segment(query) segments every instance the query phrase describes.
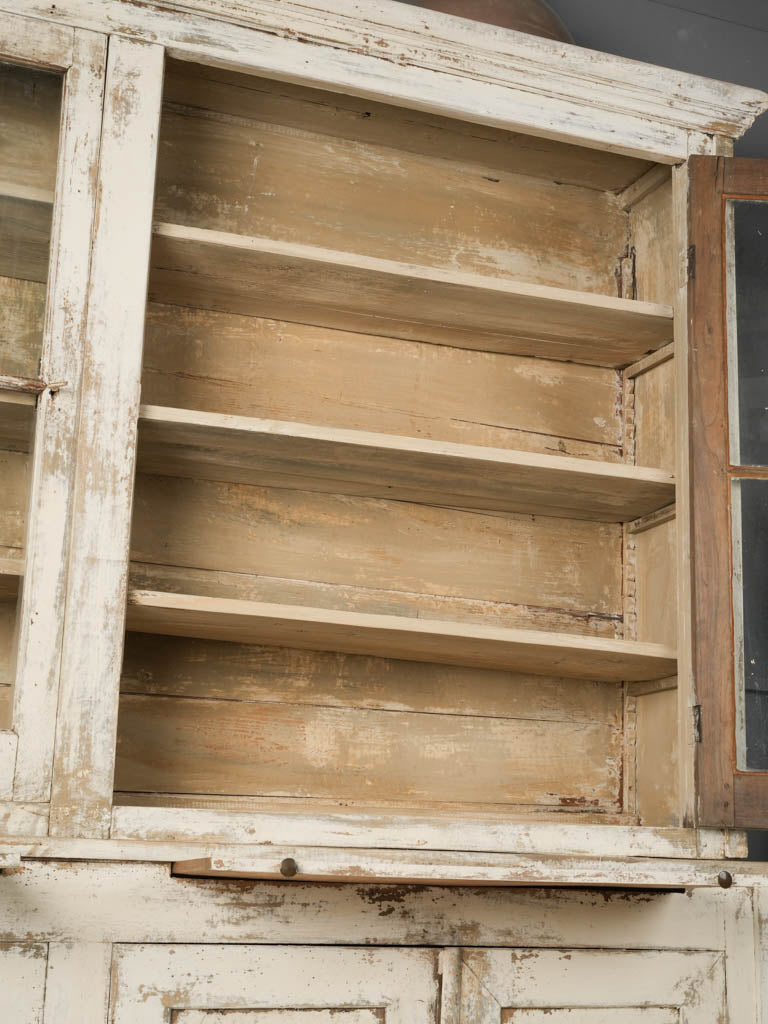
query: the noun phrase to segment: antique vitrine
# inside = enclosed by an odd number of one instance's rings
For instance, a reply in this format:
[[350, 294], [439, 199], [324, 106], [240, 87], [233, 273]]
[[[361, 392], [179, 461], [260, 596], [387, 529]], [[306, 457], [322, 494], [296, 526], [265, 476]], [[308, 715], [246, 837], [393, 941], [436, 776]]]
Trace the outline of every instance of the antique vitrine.
[[329, 6], [212, 0], [43, 4], [17, 0], [0, 25], [1, 436], [0, 567], [0, 859], [0, 960], [8, 1012], [23, 1020], [172, 1021], [188, 1024], [360, 1021], [680, 1022], [759, 1021], [766, 871], [747, 857], [745, 828], [766, 826], [762, 595], [765, 368], [761, 349], [764, 165], [733, 160], [730, 144], [768, 104], [763, 94], [389, 2]]

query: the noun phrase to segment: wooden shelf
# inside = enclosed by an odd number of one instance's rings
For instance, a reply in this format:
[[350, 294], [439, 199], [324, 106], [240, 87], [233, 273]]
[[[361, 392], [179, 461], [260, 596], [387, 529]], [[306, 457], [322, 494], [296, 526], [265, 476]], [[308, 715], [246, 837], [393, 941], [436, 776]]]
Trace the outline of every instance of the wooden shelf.
[[676, 672], [676, 651], [664, 645], [451, 622], [349, 612], [326, 609], [177, 594], [132, 590], [128, 596], [127, 627], [131, 631], [346, 653], [606, 681], [637, 681], [670, 676]]
[[0, 255], [0, 276], [44, 283], [47, 276], [53, 203], [53, 194], [48, 191], [12, 182], [0, 181], [0, 219], [3, 224], [4, 243]]
[[146, 472], [362, 495], [425, 503], [614, 522], [637, 519], [675, 501], [674, 479], [668, 472], [612, 463], [326, 427], [145, 405], [140, 409], [140, 468]]
[[7, 600], [17, 597], [19, 584], [24, 572], [24, 567], [23, 558], [0, 557], [0, 600]]
[[35, 402], [35, 396], [30, 394], [7, 392], [0, 391], [0, 448], [21, 451], [29, 450], [34, 420]]
[[625, 366], [671, 340], [673, 310], [667, 306], [471, 274], [428, 268], [310, 246], [163, 223], [155, 225], [149, 298], [161, 302], [198, 307], [471, 349], [545, 357], [608, 366]]

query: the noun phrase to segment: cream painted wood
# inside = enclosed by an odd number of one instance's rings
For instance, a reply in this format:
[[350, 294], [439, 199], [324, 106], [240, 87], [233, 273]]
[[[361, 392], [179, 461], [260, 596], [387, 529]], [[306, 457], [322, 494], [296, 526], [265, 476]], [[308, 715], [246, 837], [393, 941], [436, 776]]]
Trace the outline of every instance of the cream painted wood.
[[331, 1008], [322, 1010], [308, 1009], [289, 1010], [278, 1009], [256, 1010], [182, 1010], [174, 1012], [174, 1024], [380, 1024], [382, 1019], [380, 1008], [366, 1009]]
[[385, 808], [368, 812], [306, 807], [301, 810], [261, 809], [248, 812], [198, 807], [196, 806], [115, 806], [111, 833], [114, 839], [145, 842], [198, 841], [219, 844], [261, 844], [301, 845], [311, 839], [317, 846], [393, 849], [453, 850], [538, 854], [559, 853], [568, 856], [645, 856], [667, 858], [718, 859], [746, 857], [745, 833], [728, 831], [571, 824], [567, 822], [511, 822], [508, 815], [492, 815], [456, 818], [453, 814], [401, 813], [396, 818]]
[[564, 635], [535, 630], [524, 630], [385, 615], [180, 594], [133, 590], [128, 591], [127, 627], [132, 631], [240, 642], [263, 643], [302, 649], [325, 650], [551, 675], [598, 680], [640, 680], [660, 678], [675, 673], [675, 649], [661, 644]]
[[157, 8], [111, 0], [62, 0], [54, 7], [45, 0], [14, 0], [12, 9], [50, 21], [121, 33], [167, 45], [172, 56], [212, 63], [510, 129], [672, 163], [706, 147], [712, 134], [739, 136], [765, 106], [765, 96], [755, 91], [656, 67], [650, 75], [643, 64], [432, 12], [370, 0], [362, 6], [352, 0], [337, 3], [329, 10], [265, 0], [244, 5], [236, 0], [177, 0]]
[[[45, 992], [47, 945], [43, 943], [24, 943], [0, 942], [0, 1020], [13, 1024], [43, 1024], [43, 1007]], [[0, 877], [0, 886], [4, 880]]]
[[66, 613], [52, 798], [51, 830], [55, 834], [107, 835], [109, 829], [119, 675], [122, 646], [129, 529], [154, 174], [163, 66], [163, 47], [116, 38], [110, 42], [99, 182], [98, 224], [94, 242], [83, 374], [83, 396], [77, 441], [79, 452], [74, 483], [70, 572], [66, 594]]
[[48, 958], [45, 985], [45, 1006], [42, 1024], [102, 1024], [106, 1021], [109, 1005], [112, 947], [109, 943], [64, 942], [50, 942], [48, 949]]
[[[638, 895], [572, 890], [374, 886], [321, 886], [292, 882], [243, 885], [168, 877], [167, 866], [26, 861], [22, 868], [0, 879], [3, 954], [25, 986], [10, 1005], [15, 1013], [25, 1009], [45, 978], [45, 943], [50, 943], [45, 1024], [103, 1021], [109, 987], [109, 946], [113, 942], [111, 1022], [168, 1021], [171, 1008], [204, 1011], [386, 1008], [385, 1020], [433, 1021], [438, 986], [442, 985], [440, 1024], [483, 1024], [521, 1019], [527, 1024], [543, 1024], [546, 1009], [561, 1024], [634, 1024], [641, 1007], [654, 1024], [661, 1010], [676, 1010], [676, 1024], [758, 1024], [759, 959], [767, 954], [757, 943], [766, 908], [753, 903], [753, 890], [704, 890]], [[471, 948], [417, 949], [448, 942]]]
[[110, 1024], [164, 1024], [175, 1011], [190, 1009], [223, 1011], [228, 1009], [271, 1010], [276, 1021], [286, 1020], [285, 1011], [303, 1009], [334, 1011], [373, 1009], [379, 1011], [378, 1020], [390, 1024], [435, 1024], [439, 999], [436, 951], [345, 948], [251, 946], [206, 944], [183, 946], [119, 945], [114, 948]]
[[671, 307], [483, 275], [415, 265], [318, 247], [161, 222], [155, 226], [149, 296], [157, 302], [259, 316], [344, 330], [458, 347], [611, 366], [622, 366], [669, 342], [673, 331]]
[[21, 941], [50, 941], [157, 943], [196, 943], [212, 939], [221, 943], [369, 944], [523, 946], [655, 949], [724, 950], [727, 930], [724, 924], [738, 894], [736, 890], [698, 889], [689, 894], [678, 892], [634, 894], [562, 888], [434, 887], [323, 885], [293, 881], [247, 883], [171, 877], [168, 864], [48, 861], [26, 861], [22, 869], [0, 879], [1, 937]]
[[[41, 363], [41, 378], [64, 386], [45, 389], [38, 395], [31, 463], [25, 546], [25, 567], [18, 618], [19, 625], [13, 711], [13, 725], [19, 738], [15, 767], [14, 799], [21, 801], [49, 800], [52, 769], [67, 572], [67, 559], [85, 318], [106, 60], [106, 38], [100, 35], [78, 29], [74, 34], [70, 66], [65, 77], [57, 174], [58, 199], [54, 206], [46, 312]], [[29, 38], [35, 38], [35, 26], [29, 25]]]
[[554, 950], [525, 950], [464, 950], [462, 956], [462, 1020], [478, 1024], [538, 1024], [542, 1018], [562, 1024], [574, 1024], [565, 1011], [579, 1011], [575, 1024], [620, 1024], [629, 1011], [650, 1010], [649, 1019], [674, 1009], [673, 1024], [722, 1024], [726, 1021], [738, 1022], [726, 1013], [725, 966], [722, 952], [679, 952], [648, 950], [642, 952], [562, 949]]
[[277, 846], [246, 854], [226, 851], [173, 863], [174, 873], [185, 877], [280, 879], [285, 859], [295, 861], [298, 877], [308, 880], [364, 883], [369, 882], [420, 884], [534, 885], [539, 884], [597, 886], [631, 888], [691, 889], [716, 885], [719, 871], [729, 872], [738, 886], [751, 885], [765, 878], [765, 867], [744, 862], [668, 861], [657, 859], [612, 859], [606, 858], [476, 854], [438, 852], [420, 853], [355, 848], [350, 850]]
[[139, 426], [140, 440], [139, 463], [141, 471], [262, 485], [294, 483], [309, 490], [357, 494], [400, 500], [603, 521], [624, 521], [646, 515], [674, 501], [674, 477], [660, 470], [557, 456], [402, 437], [393, 435], [215, 413], [141, 405]]
[[[71, 25], [59, 25], [31, 20], [6, 11], [3, 16], [0, 28], [0, 53], [3, 58], [54, 70], [65, 70], [70, 67], [75, 59], [74, 50], [75, 31]], [[17, 5], [13, 5], [13, 10], [21, 13]]]

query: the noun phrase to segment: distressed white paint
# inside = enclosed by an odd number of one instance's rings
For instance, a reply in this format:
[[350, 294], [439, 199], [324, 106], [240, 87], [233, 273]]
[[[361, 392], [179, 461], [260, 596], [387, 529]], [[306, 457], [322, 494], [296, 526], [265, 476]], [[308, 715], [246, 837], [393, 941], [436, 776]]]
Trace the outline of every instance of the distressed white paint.
[[439, 998], [436, 950], [414, 950], [253, 946], [207, 944], [182, 946], [118, 945], [114, 952], [113, 983], [110, 1024], [163, 1024], [170, 1009], [269, 1009], [275, 1011], [291, 1008], [317, 1009], [380, 1008], [385, 1010], [387, 1024], [434, 1024]]
[[122, 650], [129, 533], [155, 160], [163, 71], [163, 48], [117, 38], [110, 42], [106, 86], [105, 126], [102, 138], [97, 229], [95, 233], [87, 321], [72, 522], [71, 568], [67, 588], [53, 789], [51, 830], [55, 834], [107, 835], [109, 829], [119, 680]]
[[[529, 1008], [552, 1011], [556, 1022], [558, 1013], [565, 1008], [620, 1011], [649, 1008], [675, 1008], [684, 1024], [722, 1024], [725, 1018], [724, 958], [721, 953], [653, 951], [640, 952], [562, 950], [481, 950], [463, 951], [462, 996], [462, 1020], [480, 1024], [496, 1024], [518, 1018], [515, 1010]], [[585, 1020], [591, 1024], [599, 1024], [609, 1018], [606, 1012]]]
[[716, 885], [718, 873], [723, 870], [729, 871], [737, 885], [749, 885], [766, 880], [765, 866], [742, 862], [716, 862], [633, 858], [629, 859], [536, 855], [451, 853], [440, 851], [423, 852], [365, 849], [330, 849], [307, 847], [270, 847], [247, 853], [214, 851], [211, 855], [174, 862], [173, 871], [178, 875], [232, 878], [280, 879], [283, 860], [291, 858], [298, 866], [297, 878], [318, 881], [385, 882], [505, 885], [570, 885], [657, 888], [691, 888]]
[[108, 1011], [112, 946], [107, 943], [51, 942], [48, 948], [48, 958], [45, 991], [45, 1006], [42, 1024], [104, 1024]]
[[[102, 35], [79, 30], [74, 33], [71, 66], [65, 77], [57, 174], [57, 196], [52, 227], [48, 289], [41, 364], [43, 380], [67, 383], [59, 390], [46, 389], [38, 396], [27, 519], [25, 571], [21, 592], [13, 723], [19, 737], [13, 798], [20, 801], [44, 801], [49, 799], [53, 756], [67, 570], [67, 552], [83, 342], [94, 209], [107, 41]], [[36, 31], [28, 25], [29, 36]]]
[[11, 800], [13, 793], [13, 776], [16, 759], [18, 737], [16, 733], [8, 730], [0, 730], [0, 800]]
[[661, 68], [654, 68], [613, 56], [410, 7], [372, 0], [338, 0], [327, 8], [267, 0], [179, 0], [161, 5], [129, 4], [116, 0], [62, 0], [54, 7], [45, 0], [13, 0], [15, 9], [41, 18], [124, 34], [164, 44], [174, 56], [212, 63], [556, 139], [672, 162], [707, 149], [709, 134], [740, 135], [764, 107], [766, 97], [755, 91]]
[[0, 943], [0, 1020], [13, 1024], [42, 1024], [42, 1016], [45, 986], [47, 948], [45, 943]]
[[390, 812], [293, 812], [285, 810], [247, 812], [179, 807], [146, 807], [116, 806], [113, 811], [112, 837], [122, 839], [163, 841], [178, 840], [200, 840], [220, 844], [242, 844], [305, 845], [424, 850], [456, 850], [499, 853], [584, 855], [597, 857], [636, 856], [671, 858], [722, 858], [747, 856], [744, 844], [730, 844], [726, 830], [704, 830], [626, 826], [576, 825], [546, 822], [511, 822], [500, 816], [475, 817], [429, 814], [400, 813], [395, 819]]
[[72, 65], [74, 57], [74, 40], [75, 32], [71, 26], [35, 21], [9, 13], [4, 13], [0, 26], [0, 53], [4, 58], [43, 68], [65, 71]]

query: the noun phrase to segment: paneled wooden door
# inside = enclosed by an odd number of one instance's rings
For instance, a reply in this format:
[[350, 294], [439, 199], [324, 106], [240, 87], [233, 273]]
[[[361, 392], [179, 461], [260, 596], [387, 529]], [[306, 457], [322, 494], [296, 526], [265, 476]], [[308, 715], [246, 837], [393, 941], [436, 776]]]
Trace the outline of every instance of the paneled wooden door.
[[113, 955], [111, 1024], [311, 1024], [438, 1024], [440, 1003], [439, 950], [382, 948], [187, 944], [183, 945], [115, 945]]
[[716, 1024], [731, 1019], [727, 1016], [724, 959], [722, 953], [663, 951], [610, 951], [552, 949], [496, 950], [466, 950], [462, 952], [460, 1018], [462, 1024], [651, 1024]]

